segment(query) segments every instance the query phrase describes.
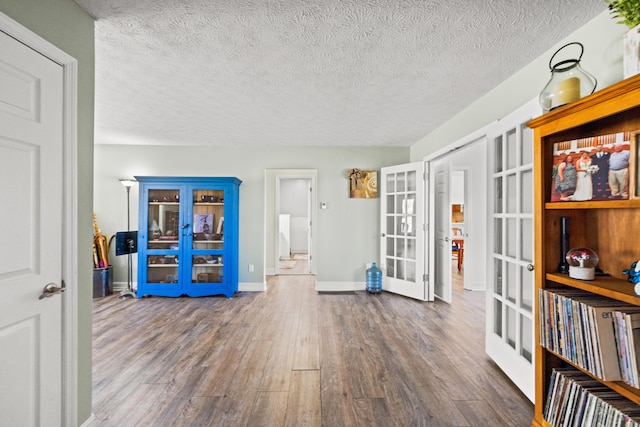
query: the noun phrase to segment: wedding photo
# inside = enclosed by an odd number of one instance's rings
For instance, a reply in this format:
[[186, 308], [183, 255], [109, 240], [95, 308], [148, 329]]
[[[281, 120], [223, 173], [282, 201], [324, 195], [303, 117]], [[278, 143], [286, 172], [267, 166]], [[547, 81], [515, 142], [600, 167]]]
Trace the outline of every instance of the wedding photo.
[[552, 178], [552, 185], [550, 197], [550, 202], [579, 201], [619, 200], [629, 199], [629, 193], [631, 158], [631, 132], [619, 132], [619, 133], [596, 136], [561, 142], [554, 144]]

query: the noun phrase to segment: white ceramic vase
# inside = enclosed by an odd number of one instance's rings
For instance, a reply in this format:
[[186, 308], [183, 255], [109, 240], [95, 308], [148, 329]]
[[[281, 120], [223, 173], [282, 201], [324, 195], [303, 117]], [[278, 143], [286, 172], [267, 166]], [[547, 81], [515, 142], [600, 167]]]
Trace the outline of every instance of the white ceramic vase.
[[630, 30], [624, 37], [624, 50], [623, 55], [624, 79], [640, 73], [640, 24]]

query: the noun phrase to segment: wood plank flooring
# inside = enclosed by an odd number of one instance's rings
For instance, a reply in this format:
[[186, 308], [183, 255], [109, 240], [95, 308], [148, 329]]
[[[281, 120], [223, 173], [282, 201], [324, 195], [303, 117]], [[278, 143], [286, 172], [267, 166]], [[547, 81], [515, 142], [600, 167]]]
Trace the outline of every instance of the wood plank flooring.
[[119, 299], [117, 294], [94, 300], [93, 396], [94, 426], [389, 426], [528, 426], [533, 416], [533, 406], [484, 354], [484, 292], [463, 291], [458, 283], [454, 288], [454, 304], [420, 302], [392, 294], [369, 295], [365, 292], [317, 293], [314, 289], [314, 276], [288, 276], [270, 277], [266, 293], [239, 293], [236, 297]]

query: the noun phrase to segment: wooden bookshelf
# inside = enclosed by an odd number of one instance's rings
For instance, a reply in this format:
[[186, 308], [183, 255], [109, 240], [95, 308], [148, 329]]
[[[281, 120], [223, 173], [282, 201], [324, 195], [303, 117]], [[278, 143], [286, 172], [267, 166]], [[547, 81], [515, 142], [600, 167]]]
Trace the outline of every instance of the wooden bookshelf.
[[[640, 130], [640, 75], [637, 75], [566, 106], [554, 110], [529, 122], [528, 126], [534, 130], [535, 266], [535, 281], [536, 295], [539, 289], [571, 287], [640, 306], [640, 300], [623, 271], [640, 258], [640, 201], [637, 182], [638, 138], [634, 132]], [[586, 137], [615, 134], [620, 132], [631, 132], [630, 196], [628, 200], [604, 200], [572, 202], [552, 201], [554, 144]], [[581, 281], [557, 272], [561, 258], [560, 239], [560, 217], [569, 217], [569, 247], [589, 247], [598, 254], [600, 261], [598, 265], [607, 275], [597, 277], [592, 281]], [[533, 426], [549, 426], [543, 416], [548, 384], [552, 368], [570, 365], [582, 370], [570, 362], [540, 345], [540, 322], [536, 321], [535, 376], [536, 390]], [[607, 382], [594, 377], [616, 392], [640, 404], [640, 390], [619, 382]], [[540, 315], [539, 304], [536, 303], [535, 315], [537, 320]]]

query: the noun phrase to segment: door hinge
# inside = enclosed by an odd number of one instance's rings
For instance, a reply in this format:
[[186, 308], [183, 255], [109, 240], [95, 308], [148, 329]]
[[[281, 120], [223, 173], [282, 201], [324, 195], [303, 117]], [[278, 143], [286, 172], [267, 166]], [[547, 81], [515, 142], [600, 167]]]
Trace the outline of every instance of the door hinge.
[[423, 274], [423, 280], [424, 282], [428, 282], [429, 280], [429, 275], [427, 274]]

